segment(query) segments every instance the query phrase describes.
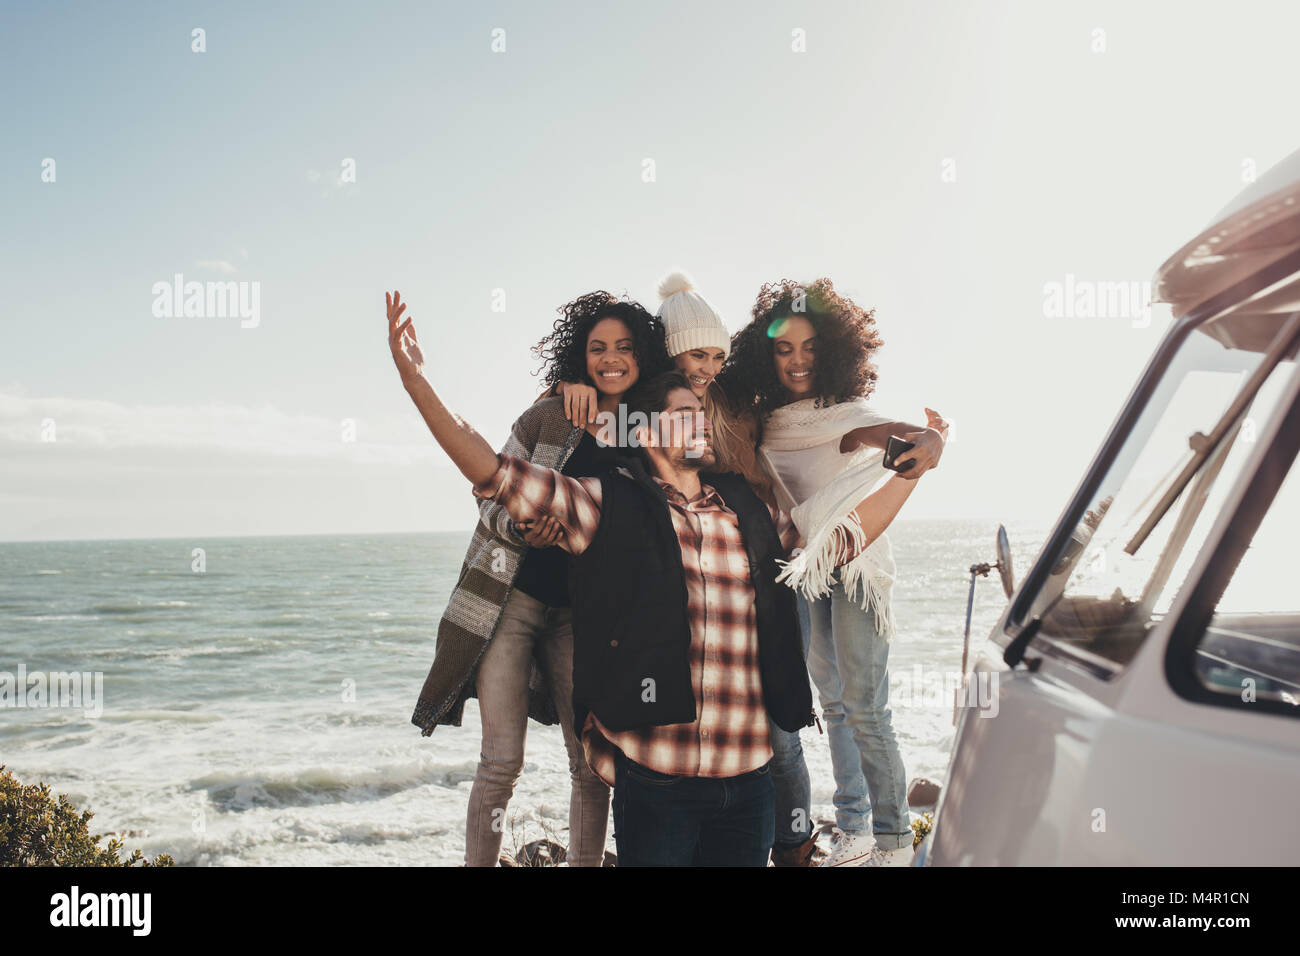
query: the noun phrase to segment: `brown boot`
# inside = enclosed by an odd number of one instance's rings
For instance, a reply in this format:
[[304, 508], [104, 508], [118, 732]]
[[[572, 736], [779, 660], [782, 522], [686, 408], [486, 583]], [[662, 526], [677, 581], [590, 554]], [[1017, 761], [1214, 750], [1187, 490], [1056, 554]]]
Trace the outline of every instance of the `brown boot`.
[[771, 855], [773, 865], [779, 867], [809, 867], [817, 865], [813, 859], [816, 848], [815, 838], [810, 838], [799, 846], [786, 849], [773, 848]]

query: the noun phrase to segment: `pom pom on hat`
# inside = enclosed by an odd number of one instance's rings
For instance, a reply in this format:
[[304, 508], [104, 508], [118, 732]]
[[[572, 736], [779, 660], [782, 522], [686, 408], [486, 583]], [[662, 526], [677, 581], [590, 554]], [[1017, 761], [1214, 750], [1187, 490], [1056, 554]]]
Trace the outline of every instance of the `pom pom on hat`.
[[677, 293], [690, 291], [694, 289], [693, 281], [689, 275], [679, 270], [671, 272], [660, 281], [658, 288], [658, 293], [661, 300], [666, 299]]

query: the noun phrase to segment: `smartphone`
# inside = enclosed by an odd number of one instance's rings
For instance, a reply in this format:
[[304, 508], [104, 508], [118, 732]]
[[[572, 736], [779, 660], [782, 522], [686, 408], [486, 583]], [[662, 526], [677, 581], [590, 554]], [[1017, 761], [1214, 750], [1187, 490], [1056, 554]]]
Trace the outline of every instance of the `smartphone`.
[[899, 472], [905, 472], [915, 465], [915, 460], [908, 461], [900, 468], [897, 459], [908, 451], [915, 447], [915, 443], [906, 441], [895, 436], [890, 436], [888, 439], [883, 462], [885, 468]]

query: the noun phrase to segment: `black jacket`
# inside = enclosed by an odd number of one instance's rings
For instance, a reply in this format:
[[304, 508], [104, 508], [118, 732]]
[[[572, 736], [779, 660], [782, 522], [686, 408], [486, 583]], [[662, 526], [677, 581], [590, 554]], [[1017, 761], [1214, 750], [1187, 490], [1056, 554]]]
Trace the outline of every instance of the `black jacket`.
[[[690, 633], [686, 586], [680, 548], [664, 492], [648, 474], [640, 458], [621, 459], [634, 478], [610, 469], [601, 476], [603, 501], [600, 523], [588, 547], [569, 566], [574, 644], [574, 714], [577, 733], [591, 710], [612, 731], [690, 722], [697, 717], [689, 663]], [[737, 517], [748, 555], [754, 591], [763, 697], [769, 715], [778, 727], [790, 732], [813, 724], [812, 701], [793, 591], [775, 582], [777, 559], [785, 556], [769, 511], [741, 475], [704, 473], [700, 481], [712, 486]], [[653, 700], [645, 691], [647, 678], [654, 681]]]

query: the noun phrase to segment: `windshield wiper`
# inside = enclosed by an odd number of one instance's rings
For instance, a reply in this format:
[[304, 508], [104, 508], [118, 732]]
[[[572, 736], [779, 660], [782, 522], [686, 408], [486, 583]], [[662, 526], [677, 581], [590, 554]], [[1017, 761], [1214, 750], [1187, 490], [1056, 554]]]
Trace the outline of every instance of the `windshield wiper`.
[[1253, 400], [1273, 370], [1292, 350], [1300, 339], [1300, 311], [1291, 314], [1259, 366], [1208, 435], [1197, 432], [1188, 439], [1194, 452], [1193, 456], [1144, 522], [1124, 548], [1125, 554], [1134, 555], [1180, 495], [1196, 472], [1220, 444], [1236, 420]]

